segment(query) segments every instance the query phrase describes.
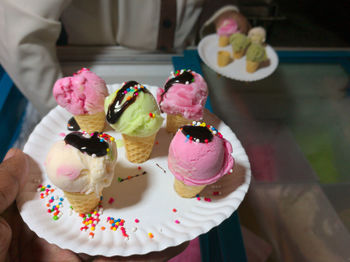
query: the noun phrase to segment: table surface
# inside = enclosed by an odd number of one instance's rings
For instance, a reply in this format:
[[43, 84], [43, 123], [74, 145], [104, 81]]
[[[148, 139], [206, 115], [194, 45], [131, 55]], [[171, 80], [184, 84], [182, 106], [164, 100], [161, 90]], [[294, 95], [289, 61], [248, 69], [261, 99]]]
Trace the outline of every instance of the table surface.
[[280, 63], [276, 71], [268, 78], [255, 82], [243, 82], [231, 80], [218, 75], [204, 64], [202, 68], [210, 89], [211, 104], [215, 113], [234, 130], [247, 152], [252, 168], [253, 180], [244, 204], [239, 210], [241, 222], [269, 242], [274, 250], [270, 261], [344, 261], [350, 259], [350, 234], [350, 205], [348, 199], [350, 188], [350, 123], [348, 114], [350, 107], [349, 52], [329, 51], [278, 51]]
[[[350, 242], [350, 205], [347, 197], [350, 190], [350, 123], [348, 115], [350, 104], [350, 51], [320, 51], [278, 50], [280, 63], [276, 71], [268, 78], [255, 82], [240, 82], [220, 76], [200, 61], [196, 50], [188, 50], [179, 56], [130, 53], [111, 48], [104, 53], [95, 50], [78, 52], [67, 49], [58, 51], [65, 74], [70, 74], [83, 66], [87, 66], [102, 77], [109, 83], [116, 83], [131, 79], [153, 85], [162, 86], [173, 66], [177, 69], [183, 66], [201, 71], [208, 83], [211, 101], [206, 105], [234, 131], [246, 150], [251, 163], [253, 179], [250, 189], [239, 211], [240, 222], [268, 243], [273, 249], [270, 261], [342, 261], [350, 258], [350, 250], [347, 246]], [[202, 253], [204, 248], [207, 259], [220, 257], [223, 261], [229, 259], [232, 255], [245, 257], [244, 250], [240, 253], [242, 241], [240, 234], [238, 217], [236, 212], [226, 226], [235, 230], [233, 237], [229, 234], [223, 235], [223, 231], [210, 232], [201, 239]], [[233, 246], [224, 243], [238, 239], [238, 248], [229, 249]], [[94, 62], [90, 63], [86, 55], [97, 51], [98, 56], [92, 55]], [[220, 246], [220, 250], [207, 248], [214, 243]], [[29, 129], [21, 132], [22, 144]], [[36, 122], [24, 120], [26, 126]], [[85, 60], [81, 62], [81, 53]]]

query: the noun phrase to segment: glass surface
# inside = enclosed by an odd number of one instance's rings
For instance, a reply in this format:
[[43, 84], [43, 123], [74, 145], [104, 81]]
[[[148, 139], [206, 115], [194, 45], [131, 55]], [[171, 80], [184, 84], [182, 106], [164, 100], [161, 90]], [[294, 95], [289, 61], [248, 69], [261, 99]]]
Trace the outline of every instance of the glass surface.
[[[350, 257], [348, 245], [350, 240], [350, 205], [348, 200], [350, 175], [350, 123], [348, 115], [350, 105], [349, 76], [339, 63], [285, 63], [281, 62], [277, 70], [266, 79], [255, 82], [242, 82], [228, 79], [217, 74], [203, 63], [202, 68], [210, 89], [210, 94], [213, 111], [234, 130], [245, 148], [251, 163], [254, 180], [244, 202], [239, 210], [242, 224], [267, 241], [273, 248], [270, 261], [342, 261]], [[317, 252], [311, 250], [323, 250]]]
[[[348, 82], [348, 76], [341, 66], [337, 64], [286, 64], [282, 63], [273, 75], [263, 80], [255, 82], [243, 82], [231, 80], [220, 76], [215, 73], [206, 66], [202, 66], [209, 83], [211, 100], [214, 110], [222, 114], [225, 121], [232, 123], [232, 127], [238, 131], [244, 128], [249, 130], [242, 130], [249, 146], [250, 140], [259, 140], [252, 150], [271, 155], [284, 151], [283, 155], [292, 161], [296, 158], [296, 151], [300, 150], [299, 154], [305, 157], [311, 166], [321, 183], [349, 182], [350, 178], [349, 172], [350, 164], [346, 157], [350, 152], [350, 125], [347, 114], [350, 103], [345, 89]], [[299, 173], [293, 176], [287, 176], [279, 172], [273, 180], [285, 179], [290, 180], [303, 179], [308, 180], [313, 173], [310, 169], [307, 175]], [[260, 181], [268, 180], [265, 176], [256, 175], [255, 178]], [[237, 123], [244, 122], [245, 127]], [[275, 165], [278, 163], [270, 163], [269, 165]], [[301, 164], [302, 160], [297, 161]], [[301, 171], [301, 167], [297, 170]]]

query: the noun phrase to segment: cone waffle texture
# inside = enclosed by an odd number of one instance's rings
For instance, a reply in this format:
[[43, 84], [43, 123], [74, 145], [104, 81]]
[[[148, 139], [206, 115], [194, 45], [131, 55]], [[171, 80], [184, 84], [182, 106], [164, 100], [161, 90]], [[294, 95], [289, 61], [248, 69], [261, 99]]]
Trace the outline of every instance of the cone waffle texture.
[[243, 57], [245, 53], [245, 49], [242, 50], [238, 52], [233, 51], [233, 56], [235, 59], [239, 59]]
[[219, 36], [219, 46], [222, 47], [227, 46], [229, 43], [229, 37], [227, 36]]
[[260, 64], [259, 62], [255, 62], [247, 60], [246, 63], [246, 71], [249, 73], [254, 73], [258, 68]]
[[97, 132], [101, 132], [104, 130], [105, 124], [105, 114], [104, 112], [100, 112], [92, 115], [78, 115], [74, 116], [74, 117], [80, 128], [80, 129], [89, 133]]
[[184, 125], [192, 123], [192, 120], [186, 118], [179, 114], [175, 115], [168, 114], [167, 116], [167, 120], [166, 127], [167, 132], [172, 133], [176, 133], [178, 129]]
[[217, 60], [218, 66], [223, 67], [229, 64], [232, 60], [230, 53], [231, 52], [225, 51], [218, 51], [217, 58]]
[[206, 185], [194, 186], [185, 185], [182, 181], [175, 179], [174, 182], [174, 188], [178, 195], [184, 198], [192, 198], [196, 196], [198, 194], [204, 189]]
[[68, 200], [72, 207], [75, 212], [80, 213], [88, 213], [94, 210], [94, 209], [98, 204], [100, 200], [100, 196], [97, 196], [95, 192], [93, 192], [89, 194], [77, 193], [73, 193], [64, 191], [65, 198]]
[[144, 162], [149, 159], [150, 156], [154, 145], [154, 141], [157, 133], [154, 134], [148, 137], [140, 137], [130, 136], [123, 134], [122, 135], [126, 151], [126, 155], [128, 160], [131, 162], [136, 163], [140, 163]]

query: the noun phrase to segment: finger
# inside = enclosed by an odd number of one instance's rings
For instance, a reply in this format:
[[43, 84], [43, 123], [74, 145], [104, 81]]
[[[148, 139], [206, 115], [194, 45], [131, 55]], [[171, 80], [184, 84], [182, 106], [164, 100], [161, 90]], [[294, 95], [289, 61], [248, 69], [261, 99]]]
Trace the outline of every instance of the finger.
[[17, 149], [11, 149], [5, 157], [5, 159], [0, 165], [0, 214], [14, 201], [20, 188], [23, 186], [28, 172], [28, 162], [27, 157], [21, 150]]
[[53, 244], [48, 243], [46, 240], [36, 237], [32, 242], [25, 250], [23, 250], [21, 255], [22, 259], [19, 261], [27, 261], [44, 262], [48, 261], [53, 262], [82, 262], [71, 250], [62, 249], [57, 246]]
[[10, 245], [12, 234], [12, 232], [10, 227], [6, 221], [1, 216], [0, 218], [0, 262], [4, 262], [6, 258], [8, 252], [7, 252]]
[[26, 225], [23, 221], [21, 217], [17, 208], [16, 203], [14, 203], [2, 214], [11, 228], [12, 232], [12, 237], [10, 246], [8, 251], [8, 255], [12, 261], [20, 261], [20, 254], [22, 254], [22, 250], [27, 247], [29, 243], [33, 240], [35, 235]]

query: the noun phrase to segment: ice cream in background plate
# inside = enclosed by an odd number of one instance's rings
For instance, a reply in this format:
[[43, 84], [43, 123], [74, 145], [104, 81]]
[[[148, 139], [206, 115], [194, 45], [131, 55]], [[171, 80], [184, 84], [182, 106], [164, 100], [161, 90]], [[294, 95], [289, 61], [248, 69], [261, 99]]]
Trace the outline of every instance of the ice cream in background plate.
[[251, 42], [249, 38], [245, 35], [240, 33], [236, 33], [231, 36], [229, 40], [232, 46], [233, 52], [233, 57], [236, 59], [238, 59], [244, 56], [247, 48]]
[[57, 80], [54, 85], [53, 94], [58, 104], [74, 115], [74, 117], [81, 129], [89, 133], [93, 133], [94, 131], [101, 132], [103, 131], [105, 124], [104, 104], [104, 100], [108, 93], [106, 84], [104, 80], [88, 69], [83, 68], [72, 76], [62, 78]]
[[254, 73], [264, 61], [267, 61], [268, 59], [266, 52], [265, 47], [259, 44], [252, 43], [249, 47], [246, 54], [246, 71], [249, 73]]
[[106, 134], [96, 132], [92, 135], [80, 132], [72, 132], [66, 136], [63, 140], [56, 142], [51, 148], [47, 156], [45, 163], [47, 174], [52, 183], [62, 190], [75, 211], [79, 213], [86, 213], [92, 211], [98, 204], [104, 188], [110, 185], [114, 175], [114, 168], [117, 158], [117, 151], [114, 138]]
[[266, 40], [266, 30], [262, 27], [255, 27], [251, 29], [250, 29], [248, 33], [248, 37], [251, 41], [253, 43], [259, 44], [263, 44]]
[[123, 84], [121, 88], [108, 96], [105, 100], [105, 109], [107, 122], [118, 132], [122, 134], [128, 160], [134, 163], [141, 163], [149, 159], [154, 143], [155, 137], [163, 122], [156, 100], [146, 87], [134, 81], [130, 81]]
[[238, 26], [236, 21], [232, 18], [228, 18], [224, 20], [223, 21], [220, 26], [217, 30], [217, 33], [219, 37], [219, 46], [222, 47], [227, 46], [229, 43], [229, 37], [233, 34], [237, 32], [238, 32]]
[[205, 186], [216, 182], [233, 168], [234, 160], [232, 156], [232, 145], [213, 127], [204, 123], [195, 121], [190, 125], [184, 126], [180, 128], [172, 140], [169, 148], [168, 161], [168, 165], [169, 169], [175, 177], [174, 184], [174, 189], [181, 197], [190, 198], [195, 196], [203, 190]]
[[208, 95], [208, 88], [206, 82], [201, 75], [191, 70], [177, 70], [176, 72], [172, 72], [164, 86], [164, 88], [159, 88], [157, 91], [157, 101], [162, 112], [167, 113], [167, 121], [166, 130], [171, 133], [175, 133], [180, 126], [190, 123], [194, 120], [200, 120], [203, 116], [203, 111]]

